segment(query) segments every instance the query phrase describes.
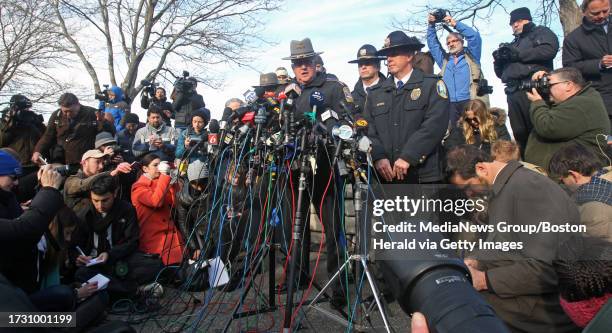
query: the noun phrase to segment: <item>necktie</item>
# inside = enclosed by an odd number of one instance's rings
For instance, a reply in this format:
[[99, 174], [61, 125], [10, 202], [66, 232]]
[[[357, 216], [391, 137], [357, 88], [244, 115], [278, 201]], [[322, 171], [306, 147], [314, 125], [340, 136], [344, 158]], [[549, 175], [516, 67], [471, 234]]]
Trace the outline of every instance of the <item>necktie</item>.
[[398, 90], [402, 88], [404, 85], [404, 84], [400, 79], [397, 83], [397, 88]]

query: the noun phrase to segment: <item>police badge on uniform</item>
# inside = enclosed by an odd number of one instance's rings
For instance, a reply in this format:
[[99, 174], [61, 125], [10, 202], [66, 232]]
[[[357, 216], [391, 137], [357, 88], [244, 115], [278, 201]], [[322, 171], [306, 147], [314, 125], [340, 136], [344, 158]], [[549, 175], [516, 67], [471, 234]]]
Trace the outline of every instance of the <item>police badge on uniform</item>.
[[445, 83], [441, 80], [438, 80], [437, 84], [436, 85], [436, 90], [439, 96], [445, 99], [449, 98], [448, 97], [448, 95]]
[[420, 88], [416, 88], [414, 89], [413, 89], [410, 95], [411, 100], [415, 101], [418, 100], [421, 95], [421, 90]]

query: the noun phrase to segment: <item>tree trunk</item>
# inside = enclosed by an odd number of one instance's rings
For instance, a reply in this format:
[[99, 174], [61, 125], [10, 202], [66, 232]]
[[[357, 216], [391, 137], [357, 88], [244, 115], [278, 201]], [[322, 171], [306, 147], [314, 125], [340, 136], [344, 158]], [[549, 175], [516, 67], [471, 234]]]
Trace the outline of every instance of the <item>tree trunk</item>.
[[577, 0], [559, 0], [559, 16], [561, 24], [563, 29], [564, 37], [566, 36], [575, 29], [582, 23], [582, 19], [583, 15], [576, 1]]

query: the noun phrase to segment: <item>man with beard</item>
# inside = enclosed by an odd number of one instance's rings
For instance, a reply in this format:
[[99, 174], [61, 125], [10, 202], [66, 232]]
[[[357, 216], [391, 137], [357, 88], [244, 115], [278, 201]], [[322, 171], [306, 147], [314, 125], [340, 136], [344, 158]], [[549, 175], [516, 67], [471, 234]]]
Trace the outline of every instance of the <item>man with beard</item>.
[[354, 85], [354, 90], [350, 93], [352, 94], [355, 106], [355, 112], [359, 113], [363, 112], [368, 93], [368, 89], [383, 82], [385, 80], [385, 76], [380, 71], [380, 61], [386, 59], [385, 57], [377, 56], [377, 51], [375, 47], [369, 44], [365, 44], [359, 48], [357, 55], [357, 59], [349, 61], [348, 63], [357, 63], [360, 80]]
[[[451, 129], [455, 126], [463, 112], [465, 104], [471, 100], [477, 98], [478, 82], [482, 77], [482, 72], [480, 64], [482, 45], [482, 41], [479, 32], [461, 22], [457, 22], [454, 18], [447, 14], [443, 21], [458, 31], [447, 34], [446, 43], [448, 47], [448, 52], [444, 50], [440, 42], [437, 37], [435, 26], [436, 21], [435, 16], [428, 14], [427, 44], [437, 65], [441, 68], [441, 75], [448, 88], [450, 103], [450, 112], [449, 116]], [[466, 48], [464, 45], [466, 40], [468, 44]]]
[[132, 151], [137, 158], [153, 151], [164, 161], [172, 162], [174, 159], [177, 141], [179, 135], [176, 129], [166, 125], [162, 120], [163, 110], [157, 107], [152, 105], [147, 112], [147, 123], [145, 127], [138, 129], [133, 142]]

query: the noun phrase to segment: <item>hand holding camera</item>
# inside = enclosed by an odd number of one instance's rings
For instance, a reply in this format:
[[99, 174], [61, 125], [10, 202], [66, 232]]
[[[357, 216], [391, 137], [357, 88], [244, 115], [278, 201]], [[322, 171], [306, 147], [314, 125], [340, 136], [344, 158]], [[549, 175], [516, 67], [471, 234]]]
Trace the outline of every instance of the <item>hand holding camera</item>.
[[62, 176], [55, 170], [54, 170], [52, 165], [47, 164], [41, 168], [38, 172], [38, 178], [40, 182], [42, 187], [52, 187], [59, 190], [63, 182]]
[[519, 57], [519, 53], [517, 48], [509, 43], [501, 43], [498, 49], [494, 51], [492, 55], [495, 61], [503, 63], [511, 63], [520, 61]]

